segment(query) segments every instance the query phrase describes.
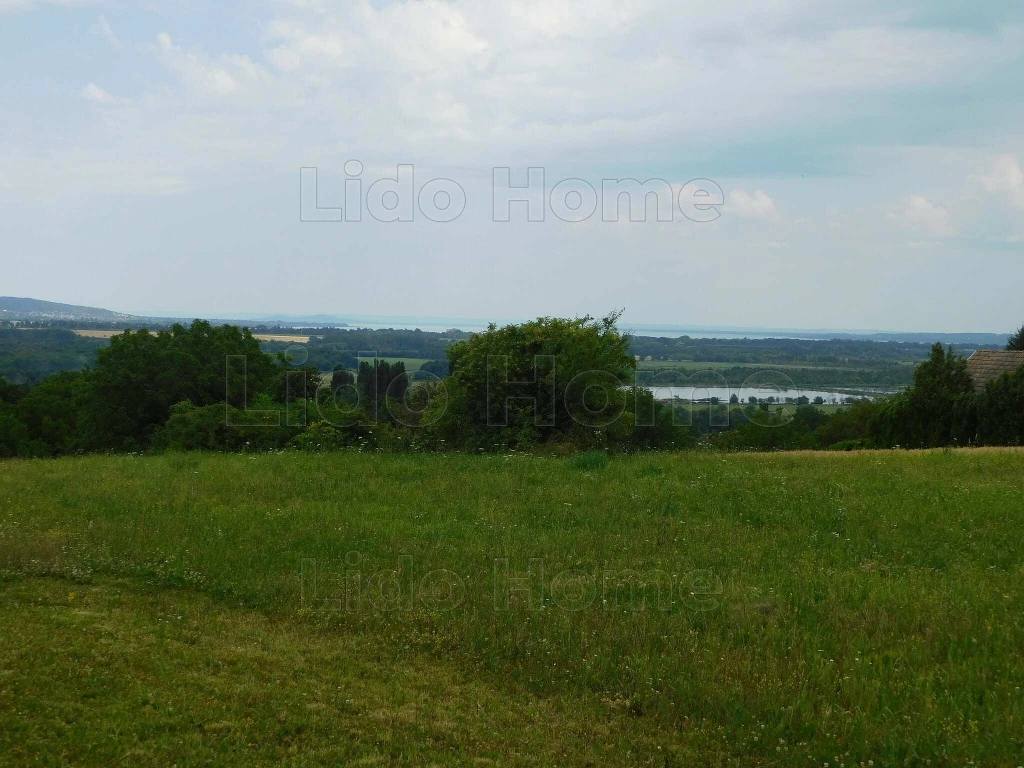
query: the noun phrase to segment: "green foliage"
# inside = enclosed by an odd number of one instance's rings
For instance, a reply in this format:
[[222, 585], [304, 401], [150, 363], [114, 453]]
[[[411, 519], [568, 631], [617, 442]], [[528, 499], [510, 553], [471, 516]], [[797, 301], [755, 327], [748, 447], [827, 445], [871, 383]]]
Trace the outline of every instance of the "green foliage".
[[110, 346], [100, 352], [92, 380], [92, 394], [86, 438], [90, 448], [125, 450], [137, 450], [147, 447], [154, 431], [167, 420], [174, 404], [187, 401], [200, 408], [227, 401], [233, 407], [243, 409], [259, 394], [277, 395], [283, 387], [285, 370], [263, 352], [249, 331], [233, 326], [215, 327], [198, 319], [188, 328], [176, 324], [169, 330], [152, 334], [147, 331], [127, 332], [112, 338]]
[[616, 329], [617, 314], [597, 321], [589, 317], [574, 319], [540, 318], [531, 322], [499, 328], [492, 324], [488, 330], [448, 349], [451, 373], [445, 381], [449, 400], [443, 413], [438, 415], [433, 431], [453, 446], [489, 450], [497, 446], [518, 446], [562, 442], [583, 448], [627, 443], [636, 417], [627, 411], [629, 400], [624, 386], [630, 386], [635, 362], [628, 352], [630, 340]]
[[23, 397], [26, 391], [24, 387], [19, 386], [9, 383], [0, 375], [0, 403], [15, 404]]
[[820, 446], [814, 431], [829, 419], [820, 410], [811, 406], [798, 406], [795, 410], [785, 409], [772, 413], [748, 407], [745, 412], [748, 422], [730, 430], [715, 433], [710, 442], [713, 447], [723, 450], [738, 450], [771, 451], [812, 449]]
[[338, 365], [332, 370], [331, 381], [331, 389], [335, 390], [355, 384], [356, 378], [354, 374], [346, 369], [343, 365]]
[[305, 430], [290, 441], [289, 446], [298, 450], [313, 452], [328, 452], [341, 450], [358, 444], [355, 433], [349, 430], [341, 430], [323, 421], [316, 421]]
[[941, 344], [935, 344], [928, 360], [920, 365], [915, 372], [913, 387], [891, 399], [872, 424], [873, 436], [878, 444], [887, 447], [920, 448], [950, 445], [965, 440], [963, 414], [969, 407], [974, 388], [964, 359], [943, 348]]
[[824, 422], [815, 430], [819, 445], [830, 448], [833, 444], [855, 441], [862, 441], [869, 435], [871, 421], [878, 416], [885, 407], [884, 401], [875, 402], [864, 400], [839, 411]]
[[623, 417], [631, 428], [628, 438], [630, 449], [679, 450], [696, 446], [697, 439], [686, 420], [680, 417], [673, 407], [655, 400], [651, 391], [641, 387], [631, 387], [626, 392], [626, 406]]
[[372, 364], [366, 361], [360, 362], [356, 381], [363, 409], [376, 410], [381, 417], [388, 412], [384, 407], [386, 399], [390, 398], [400, 402], [404, 400], [408, 385], [408, 381], [404, 362], [389, 363], [383, 360], [374, 360]]
[[1024, 366], [1012, 374], [1005, 374], [993, 381], [988, 382], [984, 390], [977, 395], [970, 415], [974, 425], [978, 442], [983, 445], [1024, 445]]
[[447, 359], [429, 360], [421, 365], [420, 370], [442, 379], [448, 376], [450, 371], [449, 363]]
[[166, 422], [154, 431], [152, 446], [157, 450], [176, 451], [260, 452], [284, 448], [299, 432], [299, 427], [288, 426], [290, 409], [263, 396], [254, 402], [251, 409], [245, 412], [223, 403], [201, 406], [185, 401], [174, 405]]
[[18, 403], [19, 416], [28, 428], [32, 439], [38, 441], [42, 447], [34, 451], [39, 455], [62, 455], [81, 450], [85, 443], [81, 430], [81, 418], [88, 403], [92, 391], [90, 374], [83, 372], [64, 372], [52, 376], [33, 388]]
[[571, 461], [571, 466], [582, 471], [592, 472], [602, 470], [607, 467], [609, 460], [607, 453], [602, 451], [588, 451], [576, 455]]
[[[763, 406], [741, 407], [737, 397], [700, 407], [656, 402], [648, 389], [632, 385], [635, 363], [630, 351], [637, 341], [617, 332], [614, 314], [601, 320], [544, 318], [475, 335], [448, 347], [448, 360], [426, 365], [427, 374], [406, 373], [404, 361], [363, 362], [355, 373], [336, 363], [327, 386], [317, 367], [290, 367], [281, 355], [266, 355], [248, 330], [199, 322], [153, 334], [142, 329], [115, 336], [90, 371], [54, 375], [32, 389], [0, 381], [1, 455], [6, 456], [53, 456], [90, 451], [191, 450], [276, 450], [290, 443], [307, 451], [336, 445], [383, 451], [532, 449], [538, 447], [558, 453], [579, 450], [672, 450], [704, 444], [726, 450], [791, 450], [856, 445], [923, 447], [953, 444], [1021, 444], [1024, 401], [1019, 376], [1006, 377], [975, 394], [961, 358], [937, 344], [914, 374], [914, 386], [886, 402], [861, 402], [828, 417], [799, 397], [796, 410]], [[770, 339], [765, 348], [784, 355], [796, 349]], [[306, 404], [311, 419], [326, 424], [304, 429]], [[430, 376], [430, 369], [452, 374], [441, 381]], [[720, 349], [743, 349], [731, 342]]]
[[1013, 351], [1024, 351], [1024, 325], [1023, 325], [1012, 335], [1011, 335], [1008, 341], [1006, 349]]
[[107, 346], [107, 340], [81, 337], [70, 330], [46, 328], [30, 329], [0, 328], [0, 376], [17, 383], [28, 384], [38, 383], [48, 376], [61, 371], [78, 371], [86, 368], [95, 362], [98, 351]]
[[827, 450], [834, 451], [850, 451], [859, 450], [871, 447], [869, 440], [863, 438], [859, 439], [851, 439], [841, 441], [828, 445]]
[[[308, 329], [314, 336], [303, 346], [308, 355], [307, 363], [323, 371], [333, 370], [339, 364], [351, 370], [357, 368], [359, 353], [374, 352], [382, 358], [410, 358], [436, 360], [444, 358], [446, 348], [452, 343], [466, 338], [468, 334], [455, 330], [442, 333], [395, 329]], [[263, 348], [270, 353], [282, 352], [292, 346], [288, 341], [263, 342]]]
[[30, 439], [28, 429], [24, 423], [19, 419], [16, 409], [8, 403], [0, 400], [0, 459], [18, 456], [20, 450]]

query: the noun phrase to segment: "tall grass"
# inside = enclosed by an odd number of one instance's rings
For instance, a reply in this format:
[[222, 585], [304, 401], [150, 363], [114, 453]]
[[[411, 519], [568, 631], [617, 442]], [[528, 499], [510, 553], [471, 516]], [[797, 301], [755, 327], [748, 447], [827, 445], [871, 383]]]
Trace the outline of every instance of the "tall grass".
[[51, 572], [86, 580], [98, 574], [130, 575], [151, 584], [192, 588], [237, 605], [364, 633], [385, 643], [426, 652], [542, 694], [572, 692], [603, 697], [672, 739], [752, 762], [788, 764], [837, 758], [844, 764], [1011, 764], [1024, 750], [1024, 556], [1024, 453], [902, 453], [589, 456], [559, 459], [512, 455], [179, 455], [6, 462], [0, 466], [0, 566], [10, 575]]

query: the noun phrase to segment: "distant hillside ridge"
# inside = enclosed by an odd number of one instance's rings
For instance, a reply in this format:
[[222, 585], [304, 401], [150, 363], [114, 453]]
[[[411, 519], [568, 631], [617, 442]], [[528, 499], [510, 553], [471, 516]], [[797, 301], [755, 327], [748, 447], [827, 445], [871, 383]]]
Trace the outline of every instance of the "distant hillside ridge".
[[100, 308], [65, 304], [29, 298], [15, 297], [0, 297], [0, 319], [13, 320], [44, 320], [48, 319], [117, 321], [134, 320], [135, 316]]

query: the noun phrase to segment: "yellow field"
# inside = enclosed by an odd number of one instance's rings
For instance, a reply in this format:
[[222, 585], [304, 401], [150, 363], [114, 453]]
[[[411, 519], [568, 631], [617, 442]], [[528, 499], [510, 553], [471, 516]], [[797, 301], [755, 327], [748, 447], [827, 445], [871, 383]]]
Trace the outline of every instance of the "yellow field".
[[254, 338], [260, 341], [275, 341], [299, 343], [308, 343], [312, 337], [308, 336], [268, 334], [253, 334]]
[[76, 330], [73, 332], [77, 335], [88, 338], [107, 339], [123, 332], [122, 330]]
[[[254, 334], [254, 338], [260, 341], [275, 341], [299, 343], [308, 343], [311, 337], [307, 335]], [[122, 330], [75, 330], [74, 333], [80, 336], [88, 338], [104, 339], [108, 339], [123, 332]]]

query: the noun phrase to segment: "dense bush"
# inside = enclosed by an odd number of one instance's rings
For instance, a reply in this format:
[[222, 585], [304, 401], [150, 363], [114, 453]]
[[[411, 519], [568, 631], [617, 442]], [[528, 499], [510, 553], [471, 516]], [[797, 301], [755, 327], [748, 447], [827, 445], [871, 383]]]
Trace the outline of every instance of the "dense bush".
[[709, 443], [714, 447], [725, 450], [750, 450], [763, 451], [813, 449], [821, 446], [815, 431], [830, 418], [814, 406], [798, 406], [795, 411], [783, 410], [775, 413], [771, 413], [752, 407], [746, 408], [747, 423], [730, 430], [716, 433]]
[[929, 359], [915, 369], [914, 386], [891, 399], [872, 424], [873, 437], [880, 446], [889, 447], [919, 448], [950, 445], [955, 442], [969, 442], [973, 436], [965, 428], [964, 414], [969, 410], [974, 391], [972, 382], [964, 359], [943, 348], [941, 344], [934, 344]]
[[986, 385], [985, 389], [974, 398], [968, 424], [973, 425], [978, 442], [983, 445], [1024, 445], [1024, 366], [1012, 375], [1006, 374]]
[[265, 451], [283, 448], [295, 437], [299, 430], [298, 426], [288, 426], [288, 408], [263, 396], [255, 401], [251, 409], [244, 411], [222, 403], [198, 407], [187, 401], [172, 406], [169, 419], [154, 432], [152, 443], [154, 449], [180, 451], [200, 450], [228, 452], [251, 451]]

